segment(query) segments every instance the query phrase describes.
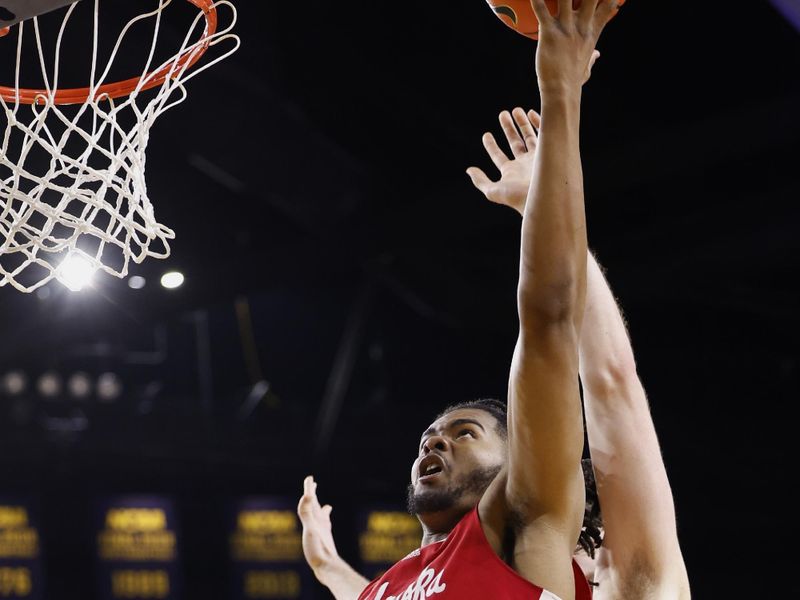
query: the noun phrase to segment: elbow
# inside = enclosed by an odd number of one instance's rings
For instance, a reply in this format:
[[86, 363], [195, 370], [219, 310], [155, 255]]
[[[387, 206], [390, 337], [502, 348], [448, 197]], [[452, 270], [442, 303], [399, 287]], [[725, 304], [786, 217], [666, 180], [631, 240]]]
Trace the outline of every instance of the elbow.
[[536, 328], [542, 326], [557, 325], [567, 323], [574, 323], [578, 308], [578, 287], [575, 279], [568, 278], [555, 282], [545, 283], [527, 284], [524, 277], [520, 283], [518, 291], [518, 305], [520, 322], [523, 329]]
[[583, 387], [589, 391], [595, 397], [603, 398], [608, 397], [619, 397], [624, 391], [629, 390], [640, 384], [635, 362], [632, 358], [618, 360], [613, 357], [601, 365], [592, 365], [581, 357], [581, 379]]

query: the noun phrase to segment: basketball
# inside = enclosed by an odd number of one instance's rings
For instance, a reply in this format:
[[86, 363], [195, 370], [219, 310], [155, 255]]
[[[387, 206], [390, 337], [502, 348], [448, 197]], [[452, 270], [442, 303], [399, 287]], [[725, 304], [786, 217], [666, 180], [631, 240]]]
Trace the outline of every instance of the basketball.
[[[500, 20], [509, 27], [521, 34], [532, 39], [538, 39], [538, 34], [539, 24], [529, 0], [487, 0], [487, 2]], [[552, 14], [557, 14], [558, 10], [558, 0], [545, 0], [548, 8]], [[573, 0], [574, 7], [580, 4], [579, 0]], [[617, 5], [621, 6], [625, 0], [619, 0]]]

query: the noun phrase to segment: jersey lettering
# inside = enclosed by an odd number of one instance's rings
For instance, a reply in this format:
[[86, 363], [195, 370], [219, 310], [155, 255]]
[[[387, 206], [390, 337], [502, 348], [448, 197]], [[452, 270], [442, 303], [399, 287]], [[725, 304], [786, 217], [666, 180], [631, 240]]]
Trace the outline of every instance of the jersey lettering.
[[384, 595], [391, 582], [383, 583], [375, 596], [375, 600], [423, 600], [437, 594], [444, 592], [447, 586], [441, 581], [444, 570], [437, 574], [433, 568], [425, 568], [414, 583], [410, 584], [408, 588], [403, 592], [401, 596], [389, 596], [384, 599]]

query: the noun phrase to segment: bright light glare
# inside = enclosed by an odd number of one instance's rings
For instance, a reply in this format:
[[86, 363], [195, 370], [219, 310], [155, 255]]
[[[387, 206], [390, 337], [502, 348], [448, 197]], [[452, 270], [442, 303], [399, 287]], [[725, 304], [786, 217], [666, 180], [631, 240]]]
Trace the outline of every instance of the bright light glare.
[[27, 387], [27, 377], [24, 372], [16, 370], [8, 372], [2, 379], [2, 386], [9, 395], [15, 395], [23, 393]]
[[75, 292], [80, 291], [91, 282], [96, 269], [91, 262], [82, 256], [75, 254], [71, 254], [65, 258], [58, 269], [57, 279], [70, 290]]
[[113, 373], [108, 372], [100, 375], [97, 382], [97, 394], [101, 401], [111, 402], [119, 398], [122, 392], [122, 384], [119, 378]]
[[83, 399], [89, 396], [92, 390], [92, 384], [88, 375], [83, 372], [79, 372], [72, 375], [68, 381], [67, 386], [71, 395], [76, 398]]
[[37, 389], [42, 396], [49, 398], [55, 397], [61, 393], [62, 384], [61, 379], [55, 372], [47, 372], [42, 374], [37, 383]]
[[175, 271], [164, 274], [161, 279], [161, 284], [164, 288], [171, 289], [175, 289], [179, 287], [184, 283], [185, 279], [184, 275], [182, 273]]
[[143, 289], [146, 284], [146, 278], [139, 276], [133, 276], [128, 279], [128, 284], [130, 288], [136, 290]]

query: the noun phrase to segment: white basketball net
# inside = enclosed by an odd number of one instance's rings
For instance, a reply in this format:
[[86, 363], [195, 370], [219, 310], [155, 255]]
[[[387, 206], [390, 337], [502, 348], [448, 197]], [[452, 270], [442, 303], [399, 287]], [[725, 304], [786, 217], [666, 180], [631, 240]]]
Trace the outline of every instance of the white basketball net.
[[[232, 32], [236, 21], [236, 8], [228, 1], [215, 2], [214, 7], [230, 9], [230, 23], [205, 40], [202, 35], [206, 21], [201, 10], [174, 56], [161, 64], [154, 63], [163, 12], [174, 0], [155, 0], [156, 8], [131, 20], [123, 29], [108, 59], [98, 58], [98, 28], [101, 0], [94, 0], [94, 35], [89, 98], [82, 104], [63, 106], [55, 104], [64, 34], [76, 5], [67, 8], [59, 33], [54, 57], [45, 56], [38, 18], [17, 25], [17, 65], [15, 89], [19, 90], [21, 65], [40, 69], [45, 91], [32, 106], [21, 103], [18, 94], [14, 102], [0, 98], [2, 138], [0, 149], [0, 287], [8, 285], [27, 293], [60, 276], [59, 269], [67, 257], [79, 256], [92, 267], [121, 278], [127, 275], [130, 260], [140, 264], [146, 257], [165, 258], [170, 254], [169, 240], [174, 239], [174, 232], [157, 221], [147, 191], [145, 178], [146, 150], [151, 127], [163, 113], [187, 99], [186, 84], [191, 78], [237, 51], [240, 41]], [[126, 97], [113, 100], [95, 91], [105, 84], [125, 38], [132, 26], [148, 19], [153, 30], [152, 44], [135, 91]], [[233, 44], [220, 56], [190, 71], [185, 56], [227, 40]], [[32, 26], [39, 57], [35, 63], [22, 57], [24, 34]], [[170, 71], [162, 86], [143, 92], [151, 76], [164, 68]], [[0, 43], [12, 43], [11, 35]]]

